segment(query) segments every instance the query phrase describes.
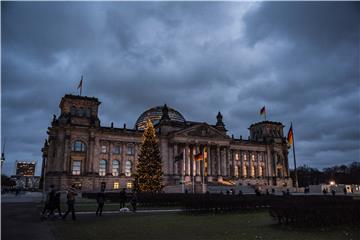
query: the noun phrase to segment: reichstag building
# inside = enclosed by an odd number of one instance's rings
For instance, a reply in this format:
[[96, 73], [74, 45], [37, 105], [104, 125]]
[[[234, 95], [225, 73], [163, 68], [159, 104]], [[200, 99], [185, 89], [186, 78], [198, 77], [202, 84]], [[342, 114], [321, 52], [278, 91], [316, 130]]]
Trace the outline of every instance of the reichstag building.
[[158, 135], [162, 161], [164, 189], [165, 192], [193, 191], [198, 192], [211, 190], [217, 187], [226, 186], [237, 188], [241, 186], [255, 186], [270, 187], [291, 186], [292, 182], [289, 176], [288, 155], [288, 148], [286, 139], [283, 133], [283, 126], [280, 122], [264, 121], [252, 124], [249, 128], [250, 136], [245, 139], [229, 136], [220, 111], [214, 119], [214, 123], [196, 122], [185, 119], [180, 112], [165, 105], [151, 108], [142, 113], [137, 120], [134, 128], [107, 126], [101, 126], [98, 111], [101, 102], [96, 98], [92, 97], [70, 95], [65, 95], [60, 102], [60, 116], [54, 116], [48, 131], [48, 137], [42, 149], [43, 155], [43, 166], [42, 173], [47, 187], [53, 184], [58, 188], [63, 189], [74, 184], [79, 188], [86, 191], [98, 191], [101, 185], [105, 185], [107, 190], [133, 187], [133, 175], [136, 171], [136, 166], [143, 132], [148, 118], [152, 121]]

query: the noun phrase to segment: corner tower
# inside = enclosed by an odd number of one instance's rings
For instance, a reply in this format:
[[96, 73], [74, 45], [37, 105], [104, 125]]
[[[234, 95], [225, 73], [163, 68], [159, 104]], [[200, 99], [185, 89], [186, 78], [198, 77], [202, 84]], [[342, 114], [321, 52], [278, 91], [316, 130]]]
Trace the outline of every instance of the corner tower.
[[98, 117], [98, 107], [101, 103], [99, 102], [97, 98], [72, 95], [66, 94], [62, 99], [59, 106], [61, 110], [60, 118], [59, 116], [58, 121], [59, 125], [68, 125], [66, 124], [76, 125], [96, 127], [100, 127], [100, 121]]

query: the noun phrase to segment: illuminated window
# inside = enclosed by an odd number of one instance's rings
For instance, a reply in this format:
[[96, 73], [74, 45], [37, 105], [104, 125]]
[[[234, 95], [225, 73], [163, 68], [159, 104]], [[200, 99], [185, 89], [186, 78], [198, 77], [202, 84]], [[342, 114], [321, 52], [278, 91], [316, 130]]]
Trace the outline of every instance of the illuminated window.
[[127, 160], [125, 166], [125, 176], [129, 177], [131, 176], [132, 168], [132, 164], [130, 160]]
[[133, 185], [132, 181], [128, 181], [126, 186], [127, 186], [128, 189], [130, 189], [134, 186]]
[[253, 153], [251, 156], [251, 161], [255, 161], [255, 155]]
[[234, 174], [237, 178], [239, 174], [238, 170], [238, 166], [236, 165], [235, 165], [234, 172], [236, 174]]
[[117, 160], [113, 160], [112, 163], [112, 175], [115, 176], [119, 176], [120, 170], [119, 172], [120, 168], [120, 162]]
[[116, 145], [114, 146], [113, 147], [113, 152], [112, 150], [113, 154], [121, 154], [121, 146], [120, 145]]
[[73, 145], [73, 146], [72, 150], [76, 152], [84, 152], [86, 151], [86, 147], [85, 143], [79, 140], [76, 140]]
[[258, 158], [261, 163], [263, 160], [263, 158], [261, 154], [260, 155], [259, 153]]
[[74, 162], [73, 160], [72, 169], [72, 175], [80, 175], [81, 169], [81, 161], [75, 160]]
[[107, 153], [107, 146], [106, 145], [102, 145], [101, 148], [101, 153]]
[[244, 164], [243, 166], [243, 170], [242, 168], [243, 172], [243, 176], [246, 177], [247, 177], [247, 168]]
[[127, 148], [127, 155], [134, 155], [134, 146], [132, 145], [128, 145]]
[[105, 176], [106, 174], [106, 168], [107, 164], [106, 160], [101, 160], [99, 163], [99, 175], [101, 176]]
[[239, 160], [239, 154], [237, 152], [235, 155], [235, 160]]
[[262, 166], [260, 166], [259, 171], [259, 176], [262, 177], [263, 177], [264, 167]]
[[251, 177], [255, 177], [255, 167], [252, 165], [250, 169], [251, 169], [250, 175]]
[[120, 186], [119, 182], [114, 182], [113, 187], [113, 189], [119, 189], [120, 187]]
[[246, 161], [247, 159], [247, 155], [245, 153], [243, 156], [243, 160]]

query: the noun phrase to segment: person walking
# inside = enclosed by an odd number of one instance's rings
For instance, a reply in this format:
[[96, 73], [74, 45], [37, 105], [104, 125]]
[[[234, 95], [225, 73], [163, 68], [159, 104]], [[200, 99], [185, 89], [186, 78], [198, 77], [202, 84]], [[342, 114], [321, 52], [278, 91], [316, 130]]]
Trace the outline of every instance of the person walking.
[[75, 197], [77, 194], [75, 190], [74, 186], [71, 186], [68, 191], [67, 196], [67, 202], [68, 208], [67, 212], [63, 215], [63, 220], [65, 220], [67, 216], [71, 211], [72, 214], [72, 220], [76, 220], [74, 205], [75, 203]]
[[125, 207], [126, 199], [126, 190], [124, 187], [120, 193], [120, 209], [124, 208]]
[[50, 185], [50, 189], [47, 195], [44, 208], [41, 215], [41, 220], [45, 220], [50, 214], [52, 214], [54, 206], [55, 198], [55, 194], [54, 185]]
[[61, 195], [61, 191], [56, 191], [58, 192], [55, 192], [54, 200], [54, 204], [52, 209], [50, 215], [54, 213], [55, 210], [59, 211], [58, 212], [59, 217], [62, 218], [61, 205], [60, 207], [61, 201], [60, 202]]
[[104, 189], [100, 189], [102, 190], [97, 194], [97, 201], [98, 207], [96, 211], [96, 216], [102, 216], [102, 212], [105, 201], [105, 196]]
[[137, 210], [137, 201], [138, 203], [137, 194], [135, 190], [134, 189], [132, 196], [130, 203], [131, 203], [132, 208], [133, 212], [136, 212]]

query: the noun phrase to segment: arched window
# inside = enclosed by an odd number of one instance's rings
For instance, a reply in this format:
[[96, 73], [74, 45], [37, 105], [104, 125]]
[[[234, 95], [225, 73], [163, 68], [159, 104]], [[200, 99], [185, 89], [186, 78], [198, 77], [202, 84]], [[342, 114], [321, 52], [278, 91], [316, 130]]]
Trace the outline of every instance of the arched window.
[[106, 174], [106, 168], [107, 164], [106, 160], [101, 160], [99, 163], [99, 175], [101, 176], [105, 176]]
[[131, 176], [132, 168], [132, 162], [129, 160], [127, 160], [125, 166], [125, 176], [129, 177]]
[[117, 160], [113, 160], [112, 163], [112, 175], [115, 176], [119, 176], [120, 170], [120, 162]]
[[72, 150], [76, 152], [84, 152], [86, 151], [86, 147], [85, 143], [79, 140], [76, 140], [73, 145], [73, 149]]

